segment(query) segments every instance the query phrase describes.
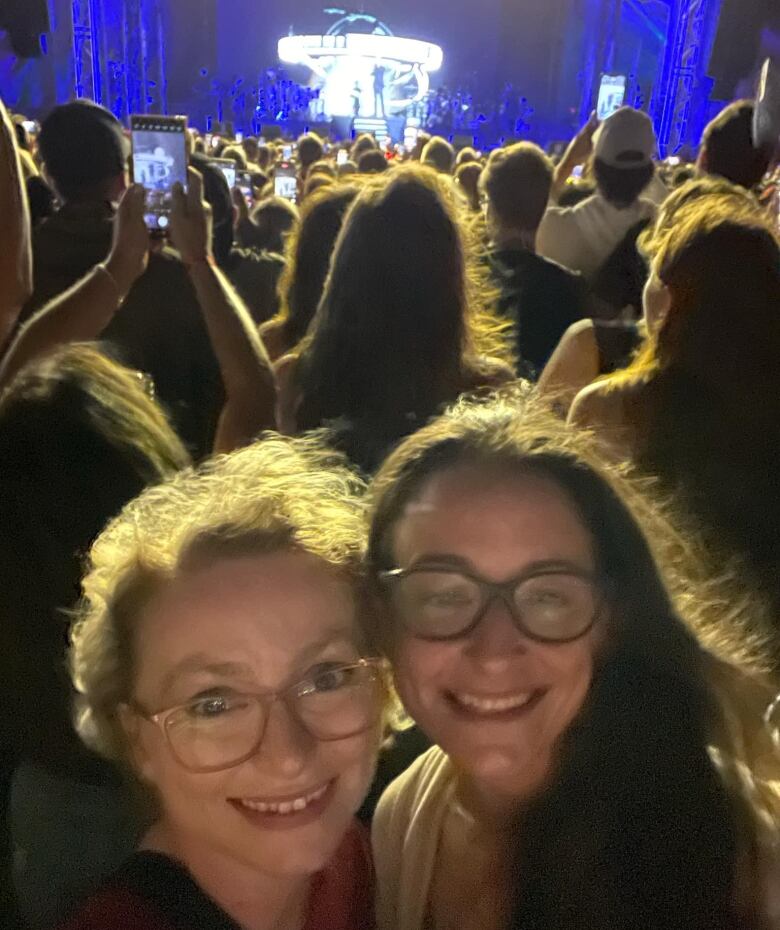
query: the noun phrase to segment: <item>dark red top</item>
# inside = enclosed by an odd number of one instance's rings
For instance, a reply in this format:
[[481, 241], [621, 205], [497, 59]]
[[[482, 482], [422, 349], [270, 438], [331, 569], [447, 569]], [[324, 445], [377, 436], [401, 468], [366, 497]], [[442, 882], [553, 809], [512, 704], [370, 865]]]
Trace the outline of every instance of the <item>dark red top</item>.
[[[203, 892], [185, 868], [174, 860], [160, 853], [139, 851], [103, 887], [85, 902], [71, 919], [61, 926], [61, 930], [223, 930], [240, 930], [237, 924], [209, 897]], [[374, 926], [374, 877], [367, 831], [357, 823], [347, 834], [332, 861], [313, 880], [308, 916], [304, 930], [371, 930]]]

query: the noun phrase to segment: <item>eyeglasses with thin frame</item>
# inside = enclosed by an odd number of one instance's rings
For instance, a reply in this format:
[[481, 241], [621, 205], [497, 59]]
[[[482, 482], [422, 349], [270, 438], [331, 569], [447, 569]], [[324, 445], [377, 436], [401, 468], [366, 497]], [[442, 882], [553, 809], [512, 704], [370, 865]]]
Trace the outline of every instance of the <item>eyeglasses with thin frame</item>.
[[324, 663], [303, 679], [281, 690], [251, 693], [234, 691], [228, 688], [212, 688], [182, 704], [151, 713], [134, 701], [128, 705], [135, 714], [159, 727], [173, 756], [182, 767], [193, 773], [216, 772], [239, 765], [256, 754], [262, 745], [272, 705], [281, 700], [295, 720], [314, 738], [321, 741], [334, 741], [354, 736], [379, 726], [387, 687], [382, 659], [362, 659], [350, 664]]
[[421, 565], [406, 569], [398, 568], [379, 573], [379, 580], [387, 588], [394, 613], [401, 625], [419, 638], [430, 640], [449, 640], [466, 636], [475, 629], [494, 600], [499, 599], [505, 604], [517, 628], [527, 637], [540, 642], [565, 643], [579, 639], [591, 629], [601, 613], [604, 605], [604, 596], [595, 574], [568, 569], [540, 571], [521, 575], [501, 584], [493, 583], [462, 569], [449, 566]]

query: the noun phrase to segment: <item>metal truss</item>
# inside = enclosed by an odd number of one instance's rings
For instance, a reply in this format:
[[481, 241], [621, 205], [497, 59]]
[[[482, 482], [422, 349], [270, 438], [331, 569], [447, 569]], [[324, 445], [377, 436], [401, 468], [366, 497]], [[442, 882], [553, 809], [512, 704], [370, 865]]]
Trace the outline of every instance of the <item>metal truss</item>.
[[96, 38], [94, 8], [94, 0], [72, 0], [71, 8], [73, 43], [73, 63], [74, 93], [77, 98], [88, 98], [99, 103], [102, 99], [99, 46]]
[[705, 109], [706, 93], [704, 89], [708, 32], [708, 26], [712, 17], [717, 15], [720, 4], [717, 0], [671, 0], [667, 45], [654, 108], [656, 126], [661, 156], [674, 155], [683, 145], [699, 143], [698, 135], [701, 129], [699, 115]]

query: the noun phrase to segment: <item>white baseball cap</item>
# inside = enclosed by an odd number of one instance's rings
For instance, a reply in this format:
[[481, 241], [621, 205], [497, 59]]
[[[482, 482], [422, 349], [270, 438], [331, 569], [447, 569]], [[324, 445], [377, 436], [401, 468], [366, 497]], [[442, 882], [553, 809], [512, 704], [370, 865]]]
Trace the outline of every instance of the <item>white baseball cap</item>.
[[595, 156], [609, 166], [617, 168], [631, 168], [644, 166], [650, 163], [657, 151], [657, 142], [653, 124], [649, 116], [644, 112], [625, 106], [617, 110], [604, 121], [597, 130], [594, 137]]

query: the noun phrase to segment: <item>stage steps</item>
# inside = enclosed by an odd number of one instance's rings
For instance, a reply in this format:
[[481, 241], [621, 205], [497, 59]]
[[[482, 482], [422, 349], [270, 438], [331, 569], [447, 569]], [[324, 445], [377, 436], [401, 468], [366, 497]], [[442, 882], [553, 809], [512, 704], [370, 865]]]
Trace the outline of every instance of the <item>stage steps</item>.
[[390, 134], [386, 118], [374, 117], [364, 117], [358, 116], [353, 119], [352, 125], [353, 133], [356, 136], [362, 133], [368, 133], [374, 136], [378, 142], [382, 142], [389, 138]]

